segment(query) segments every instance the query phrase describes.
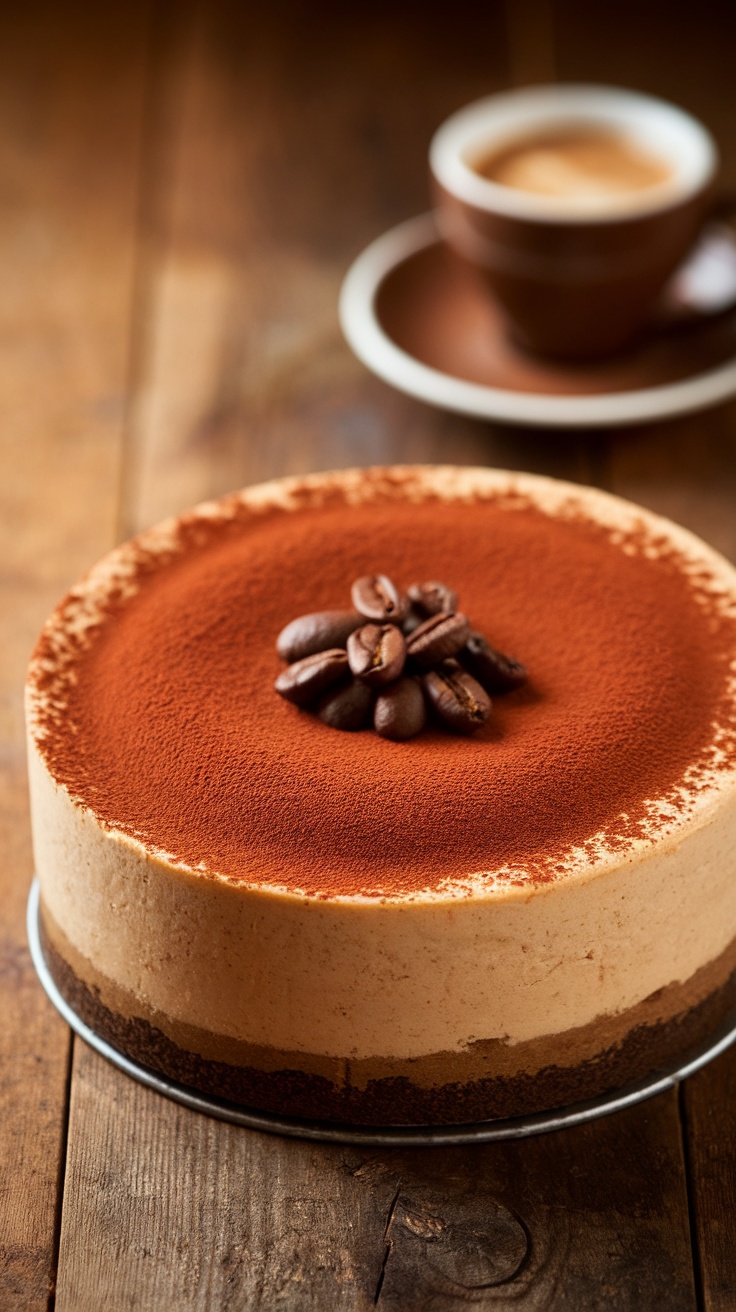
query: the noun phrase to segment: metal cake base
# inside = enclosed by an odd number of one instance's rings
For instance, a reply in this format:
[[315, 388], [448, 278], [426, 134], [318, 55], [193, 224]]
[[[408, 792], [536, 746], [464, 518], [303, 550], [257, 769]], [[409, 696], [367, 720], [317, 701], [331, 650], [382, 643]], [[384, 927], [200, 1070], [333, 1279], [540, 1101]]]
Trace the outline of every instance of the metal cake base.
[[481, 1123], [432, 1127], [391, 1127], [355, 1126], [303, 1120], [265, 1113], [212, 1097], [180, 1084], [130, 1059], [91, 1029], [67, 1003], [52, 978], [42, 950], [39, 932], [39, 887], [37, 878], [31, 886], [27, 911], [27, 931], [32, 960], [46, 994], [70, 1027], [91, 1047], [124, 1072], [163, 1095], [195, 1111], [259, 1131], [312, 1140], [370, 1146], [440, 1146], [523, 1138], [580, 1124], [626, 1108], [672, 1087], [724, 1052], [736, 1039], [736, 1010], [732, 1011], [715, 1034], [690, 1051], [687, 1060], [638, 1082], [586, 1102], [559, 1109], [511, 1119], [498, 1119]]

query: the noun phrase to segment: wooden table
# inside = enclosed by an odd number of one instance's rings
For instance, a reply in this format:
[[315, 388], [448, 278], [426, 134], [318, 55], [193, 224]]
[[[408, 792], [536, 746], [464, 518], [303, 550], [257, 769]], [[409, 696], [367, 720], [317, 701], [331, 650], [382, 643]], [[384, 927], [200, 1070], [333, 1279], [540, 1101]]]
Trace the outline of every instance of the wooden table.
[[724, 1312], [735, 1307], [736, 1051], [724, 1056], [681, 1089], [596, 1124], [522, 1143], [451, 1149], [370, 1151], [278, 1139], [190, 1114], [128, 1080], [70, 1035], [37, 986], [24, 938], [24, 908], [32, 867], [25, 780], [21, 689], [28, 652], [43, 618], [76, 575], [121, 537], [204, 497], [271, 476], [337, 466], [423, 460], [486, 464], [546, 472], [610, 488], [678, 519], [736, 559], [736, 407], [627, 432], [567, 434], [513, 430], [444, 415], [389, 390], [354, 361], [337, 329], [336, 298], [343, 271], [369, 238], [427, 207], [425, 152], [430, 133], [447, 112], [479, 94], [515, 82], [558, 76], [636, 85], [677, 99], [709, 122], [723, 145], [726, 177], [736, 182], [732, 71], [736, 13], [727, 3], [586, 5], [583, 0], [427, 3], [203, 3], [51, 4], [4, 5], [0, 22], [0, 435], [3, 446], [0, 589], [7, 618], [0, 662], [2, 698], [0, 1032], [0, 1309], [68, 1312], [349, 1309], [611, 1309]]

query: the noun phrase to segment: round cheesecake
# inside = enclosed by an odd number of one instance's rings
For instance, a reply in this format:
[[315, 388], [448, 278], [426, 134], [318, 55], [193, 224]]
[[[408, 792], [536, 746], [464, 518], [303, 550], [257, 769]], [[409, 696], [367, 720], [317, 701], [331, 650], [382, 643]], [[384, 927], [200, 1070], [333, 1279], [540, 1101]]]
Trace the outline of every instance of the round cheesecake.
[[[736, 1002], [736, 570], [688, 532], [631, 504], [594, 490], [525, 475], [474, 469], [408, 467], [318, 475], [250, 488], [152, 529], [108, 555], [69, 593], [45, 626], [32, 658], [27, 688], [32, 816], [45, 954], [58, 986], [81, 1017], [127, 1055], [188, 1085], [261, 1110], [363, 1124], [437, 1124], [509, 1116], [573, 1103], [647, 1075], [681, 1057], [722, 1023]], [[388, 741], [370, 729], [342, 733], [275, 694], [277, 634], [298, 615], [349, 606], [352, 579], [385, 573], [400, 587], [436, 578], [455, 590], [475, 629], [528, 668], [527, 685], [494, 700], [490, 719], [472, 736], [448, 733], [435, 721], [409, 742]]]

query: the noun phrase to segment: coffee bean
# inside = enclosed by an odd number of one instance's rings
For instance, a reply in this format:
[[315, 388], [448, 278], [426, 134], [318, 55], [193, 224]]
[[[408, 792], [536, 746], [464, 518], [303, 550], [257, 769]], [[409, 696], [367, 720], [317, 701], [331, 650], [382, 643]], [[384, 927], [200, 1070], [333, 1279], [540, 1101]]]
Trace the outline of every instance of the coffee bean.
[[424, 675], [422, 679], [423, 688], [431, 704], [446, 726], [454, 732], [468, 734], [476, 731], [487, 721], [491, 712], [491, 700], [478, 682], [455, 661], [451, 660]]
[[458, 603], [458, 596], [456, 592], [439, 581], [431, 581], [423, 584], [412, 584], [407, 590], [409, 598], [416, 610], [426, 618], [443, 612], [451, 614], [456, 612]]
[[382, 690], [377, 697], [374, 712], [374, 728], [381, 737], [396, 741], [404, 741], [420, 733], [425, 724], [427, 712], [423, 692], [417, 680], [409, 677], [403, 677]]
[[356, 611], [338, 610], [329, 610], [304, 615], [292, 621], [284, 627], [278, 636], [276, 645], [278, 654], [282, 659], [290, 663], [315, 653], [338, 647], [344, 648], [350, 634], [363, 623], [363, 619]]
[[451, 615], [443, 611], [425, 620], [407, 639], [407, 653], [415, 667], [420, 670], [425, 670], [445, 659], [454, 656], [465, 644], [470, 631], [470, 626], [467, 617], [460, 613]]
[[348, 658], [345, 650], [335, 648], [311, 655], [292, 664], [280, 673], [274, 684], [275, 690], [284, 698], [301, 707], [306, 706], [317, 700], [327, 688], [345, 678], [349, 673]]
[[527, 671], [524, 665], [493, 648], [481, 634], [472, 630], [466, 643], [457, 656], [462, 664], [489, 693], [501, 693], [510, 691], [521, 686], [528, 679]]
[[326, 694], [320, 702], [317, 713], [320, 719], [326, 724], [335, 729], [349, 731], [359, 730], [369, 723], [373, 706], [374, 692], [366, 684], [353, 678], [350, 683]]
[[408, 610], [407, 598], [401, 594], [390, 579], [382, 575], [370, 575], [361, 577], [354, 582], [351, 589], [351, 599], [356, 610], [367, 619], [383, 623], [390, 622], [401, 623]]
[[406, 657], [406, 644], [400, 629], [392, 624], [367, 624], [350, 635], [347, 645], [348, 660], [352, 674], [370, 686], [378, 686], [395, 680], [402, 672]]

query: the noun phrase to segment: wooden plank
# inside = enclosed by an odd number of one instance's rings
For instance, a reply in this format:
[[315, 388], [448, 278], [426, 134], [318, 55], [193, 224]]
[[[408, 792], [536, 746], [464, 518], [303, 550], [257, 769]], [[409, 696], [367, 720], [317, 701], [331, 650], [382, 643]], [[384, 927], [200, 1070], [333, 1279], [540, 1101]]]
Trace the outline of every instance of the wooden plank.
[[700, 1274], [702, 1282], [704, 1312], [730, 1312], [736, 1305], [736, 1267], [734, 1260], [736, 1199], [736, 1051], [732, 1049], [722, 1057], [686, 1082], [682, 1091], [682, 1102], [687, 1133], [687, 1147], [692, 1209]]
[[[112, 1078], [108, 1065], [80, 1044], [76, 1055], [72, 1105], [73, 1122], [84, 1130], [71, 1140], [67, 1192], [75, 1215], [69, 1226], [84, 1227], [85, 1235], [63, 1236], [56, 1312], [111, 1312], [132, 1307], [155, 1311], [210, 1309], [214, 1312], [261, 1308], [343, 1309], [372, 1306], [372, 1296], [354, 1303], [354, 1292], [376, 1288], [383, 1258], [382, 1224], [369, 1193], [362, 1194], [351, 1178], [349, 1153], [244, 1131], [180, 1109], [128, 1080]], [[372, 1253], [357, 1251], [361, 1240], [373, 1231]], [[390, 1185], [383, 1190], [388, 1208]]]
[[428, 1307], [450, 1312], [472, 1302], [483, 1306], [578, 1312], [582, 1309], [689, 1309], [695, 1306], [675, 1095], [668, 1096], [590, 1125], [524, 1142], [400, 1154], [389, 1163], [402, 1182], [394, 1216], [400, 1225], [387, 1236], [395, 1241], [388, 1257], [380, 1302], [407, 1309]]
[[283, 1308], [293, 1312], [364, 1312], [376, 1306], [411, 1312], [458, 1312], [468, 1305], [552, 1312], [642, 1312], [693, 1312], [695, 1306], [675, 1093], [590, 1126], [525, 1142], [446, 1149], [374, 1151], [282, 1139], [223, 1125], [173, 1106], [128, 1080], [111, 1079], [107, 1064], [80, 1044], [75, 1057], [73, 1122], [98, 1129], [73, 1136], [66, 1193], [88, 1240], [70, 1244], [60, 1271], [57, 1312], [95, 1312], [140, 1307], [149, 1312], [246, 1312]]
[[0, 486], [0, 606], [8, 617], [0, 657], [2, 710], [0, 758], [0, 898], [4, 910], [0, 958], [0, 1154], [0, 1307], [45, 1310], [53, 1287], [58, 1200], [65, 1136], [70, 1034], [45, 999], [31, 967], [24, 932], [25, 903], [32, 870], [25, 775], [22, 688], [29, 650], [49, 609], [77, 574], [113, 541], [130, 302], [146, 24], [146, 6], [134, 2], [117, 15], [85, 5], [7, 6], [0, 18], [0, 175], [4, 181], [0, 220], [0, 430], [3, 476]]
[[549, 83], [555, 80], [556, 72], [553, 0], [506, 0], [505, 6], [508, 41], [510, 82], [520, 87], [536, 83]]
[[[426, 152], [432, 130], [453, 107], [503, 84], [505, 39], [502, 10], [465, 2], [450, 23], [445, 15], [392, 8], [390, 23], [358, 6], [336, 13], [331, 5], [274, 5], [266, 16], [227, 3], [191, 13], [171, 34], [158, 78], [160, 139], [151, 146], [150, 188], [145, 203], [148, 261], [132, 417], [123, 528], [125, 533], [240, 483], [330, 466], [426, 460], [544, 468], [581, 478], [589, 472], [583, 438], [520, 433], [447, 415], [404, 397], [371, 377], [346, 348], [337, 323], [337, 296], [343, 273], [364, 244], [394, 223], [428, 208]], [[472, 27], [477, 39], [470, 46], [463, 33]]]

